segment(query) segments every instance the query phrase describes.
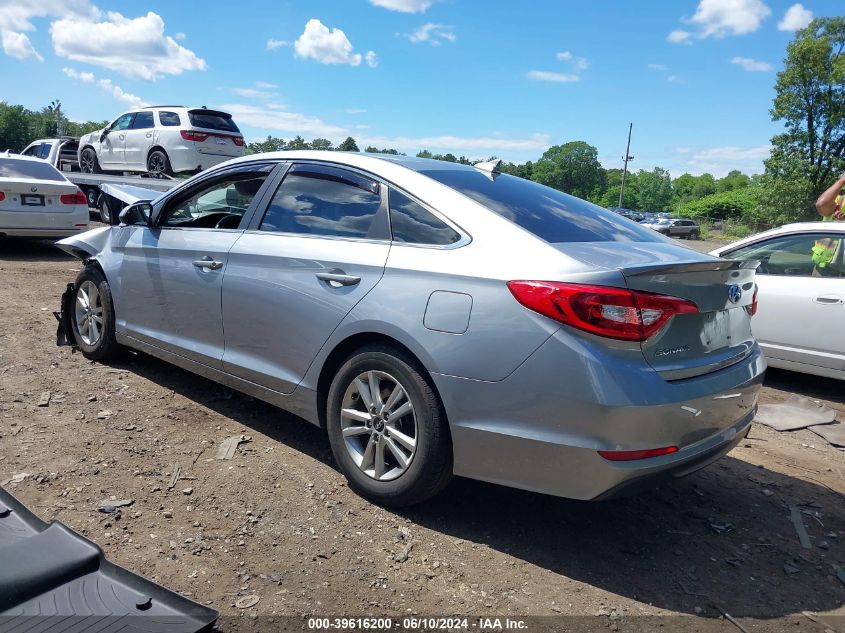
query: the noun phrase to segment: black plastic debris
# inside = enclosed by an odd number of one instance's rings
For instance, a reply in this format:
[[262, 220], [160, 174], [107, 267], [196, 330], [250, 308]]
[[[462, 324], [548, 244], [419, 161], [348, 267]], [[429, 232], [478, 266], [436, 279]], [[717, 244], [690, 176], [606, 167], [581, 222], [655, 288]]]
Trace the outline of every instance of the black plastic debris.
[[44, 523], [5, 490], [0, 488], [0, 621], [0, 633], [72, 633], [118, 631], [169, 633], [193, 633], [211, 628], [219, 615], [216, 611], [198, 604], [109, 562], [99, 547], [58, 522]]

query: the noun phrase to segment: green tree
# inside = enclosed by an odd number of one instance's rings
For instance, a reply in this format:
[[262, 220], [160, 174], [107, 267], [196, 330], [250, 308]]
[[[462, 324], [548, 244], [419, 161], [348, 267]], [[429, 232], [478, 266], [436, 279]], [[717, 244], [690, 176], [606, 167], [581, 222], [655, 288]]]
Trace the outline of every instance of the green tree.
[[733, 191], [747, 187], [751, 184], [751, 178], [738, 170], [733, 170], [724, 177], [716, 181], [717, 192]]
[[325, 151], [333, 149], [333, 145], [331, 141], [327, 139], [323, 138], [316, 138], [311, 141], [310, 145], [310, 149], [315, 150], [320, 150]]
[[606, 173], [599, 162], [597, 149], [583, 141], [574, 141], [565, 144], [550, 147], [534, 165], [532, 175], [534, 180], [570, 194], [586, 199], [598, 194], [606, 188]]
[[637, 176], [637, 181], [639, 193], [639, 209], [649, 211], [666, 211], [670, 209], [672, 203], [673, 191], [671, 177], [668, 171], [656, 166], [651, 172], [641, 170]]
[[287, 150], [303, 150], [310, 149], [311, 145], [300, 136], [298, 134], [295, 138], [288, 142], [285, 148]]
[[[608, 208], [618, 207], [619, 203], [622, 175], [623, 169], [611, 169], [606, 171], [606, 183], [604, 191], [597, 197], [592, 199], [595, 203]], [[640, 201], [638, 177], [636, 173], [629, 172], [626, 176], [624, 194], [624, 198], [622, 202], [622, 208], [637, 209], [642, 208]]]
[[4, 102], [0, 102], [0, 151], [10, 150], [14, 152], [19, 152], [30, 142], [34, 140], [35, 134], [30, 128], [33, 121], [32, 112], [19, 105], [9, 105]]
[[246, 147], [246, 153], [251, 154], [267, 152], [280, 151], [286, 149], [286, 143], [284, 139], [268, 135], [266, 139], [267, 140], [248, 143]]
[[[773, 120], [783, 122], [786, 132], [774, 136], [772, 157], [766, 162], [767, 174], [771, 179], [794, 178], [801, 182], [789, 187], [794, 195], [805, 190], [807, 199], [787, 199], [788, 204], [798, 204], [801, 211], [812, 214], [812, 203], [816, 196], [829, 185], [833, 175], [845, 168], [845, 53], [845, 17], [814, 19], [806, 28], [799, 30], [788, 46], [783, 70], [778, 75], [775, 87], [776, 92], [771, 113]], [[776, 213], [789, 213], [789, 209], [777, 208]]]
[[343, 142], [338, 145], [337, 148], [340, 151], [347, 151], [358, 152], [360, 151], [355, 140], [351, 136], [346, 138]]

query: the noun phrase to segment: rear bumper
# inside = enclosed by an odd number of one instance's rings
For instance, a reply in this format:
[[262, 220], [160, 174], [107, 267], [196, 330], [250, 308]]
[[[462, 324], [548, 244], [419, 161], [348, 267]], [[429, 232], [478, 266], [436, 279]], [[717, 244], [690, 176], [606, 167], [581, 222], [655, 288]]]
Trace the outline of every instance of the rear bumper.
[[72, 228], [7, 228], [0, 227], [0, 236], [13, 237], [50, 238], [63, 238], [78, 235], [89, 230], [86, 224], [86, 227]]
[[209, 154], [203, 153], [192, 147], [179, 146], [166, 150], [170, 161], [173, 172], [182, 172], [193, 171], [199, 169], [206, 169], [237, 157], [238, 156], [232, 156]]
[[[505, 381], [484, 382], [434, 374], [435, 383], [444, 403], [452, 434], [455, 474], [532, 491], [585, 500], [606, 498], [632, 487], [646, 486], [661, 478], [673, 478], [688, 474], [721, 457], [745, 436], [756, 411], [757, 395], [765, 374], [765, 362], [757, 345], [744, 361], [705, 376], [668, 383], [652, 369], [624, 362], [625, 352], [589, 355], [562, 331], [553, 336]], [[658, 457], [622, 462], [606, 460], [597, 453], [601, 450], [626, 451], [677, 446], [678, 452]]]

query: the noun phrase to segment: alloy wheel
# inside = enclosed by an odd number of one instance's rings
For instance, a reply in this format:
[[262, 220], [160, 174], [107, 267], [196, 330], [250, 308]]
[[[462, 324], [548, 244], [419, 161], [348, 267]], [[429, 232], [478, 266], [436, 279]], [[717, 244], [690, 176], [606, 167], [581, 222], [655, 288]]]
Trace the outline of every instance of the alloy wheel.
[[97, 285], [92, 281], [86, 280], [80, 286], [77, 292], [75, 307], [75, 318], [78, 331], [86, 345], [94, 346], [102, 336], [103, 324], [103, 311], [102, 300]]
[[347, 388], [341, 404], [340, 421], [345, 447], [359, 469], [372, 478], [379, 481], [389, 481], [397, 478], [407, 471], [416, 453], [417, 441], [417, 421], [413, 403], [406, 388], [394, 377], [383, 371], [367, 371], [358, 375]]
[[80, 158], [80, 168], [83, 173], [94, 173], [94, 158], [93, 153], [89, 150], [85, 150], [82, 154]]
[[149, 160], [148, 171], [152, 174], [154, 174], [158, 176], [164, 174], [165, 170], [165, 160], [163, 156], [159, 153], [155, 153], [150, 156]]

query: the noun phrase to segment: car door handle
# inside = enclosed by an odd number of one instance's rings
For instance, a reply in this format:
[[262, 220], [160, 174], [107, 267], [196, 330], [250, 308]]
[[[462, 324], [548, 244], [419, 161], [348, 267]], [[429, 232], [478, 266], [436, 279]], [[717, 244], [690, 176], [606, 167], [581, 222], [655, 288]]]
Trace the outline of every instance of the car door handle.
[[830, 305], [838, 305], [843, 304], [843, 300], [841, 297], [833, 295], [822, 295], [814, 298], [814, 302], [821, 304]]
[[316, 273], [316, 277], [321, 280], [326, 282], [333, 287], [350, 286], [358, 284], [361, 280], [361, 278], [356, 276], [348, 275], [337, 269], [329, 271]]
[[149, 132], [144, 135], [148, 138], [152, 137], [152, 133], [150, 132]]
[[212, 260], [210, 257], [206, 256], [201, 259], [193, 261], [192, 264], [196, 267], [208, 270], [217, 270], [223, 268], [223, 264], [224, 263]]
[[125, 136], [122, 134], [118, 136], [119, 140], [124, 140]]

